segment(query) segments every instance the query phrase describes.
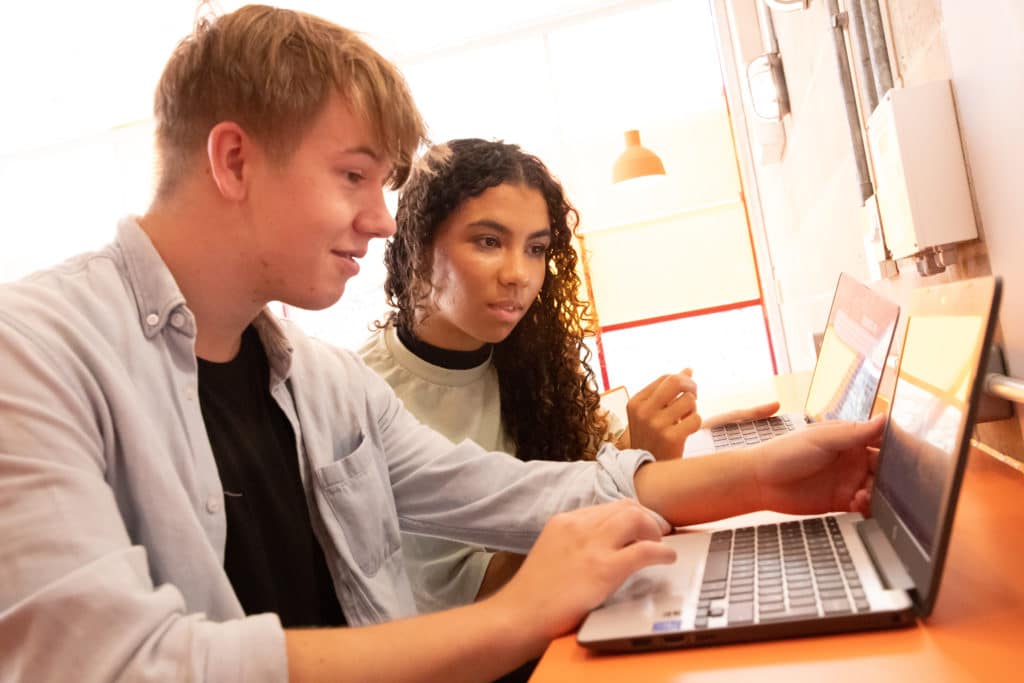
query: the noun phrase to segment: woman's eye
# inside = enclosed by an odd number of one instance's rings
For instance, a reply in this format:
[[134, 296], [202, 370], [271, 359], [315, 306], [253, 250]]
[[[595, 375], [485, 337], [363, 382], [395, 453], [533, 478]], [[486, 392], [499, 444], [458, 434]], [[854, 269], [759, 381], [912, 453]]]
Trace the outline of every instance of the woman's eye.
[[537, 256], [542, 256], [546, 255], [548, 249], [547, 245], [533, 245], [530, 249], [530, 254]]
[[362, 181], [364, 177], [361, 173], [353, 171], [345, 172], [345, 176], [348, 181], [353, 184], [357, 184]]
[[485, 236], [480, 238], [478, 242], [481, 246], [489, 248], [495, 248], [499, 246], [499, 242], [496, 238], [492, 237]]

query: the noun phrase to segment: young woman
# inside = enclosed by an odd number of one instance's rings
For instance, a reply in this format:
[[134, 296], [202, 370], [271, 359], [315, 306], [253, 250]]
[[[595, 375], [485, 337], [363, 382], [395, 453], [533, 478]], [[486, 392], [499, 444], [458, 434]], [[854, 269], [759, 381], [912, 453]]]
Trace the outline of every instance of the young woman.
[[[539, 159], [508, 143], [462, 138], [431, 149], [414, 170], [399, 199], [396, 233], [384, 254], [388, 272], [385, 289], [393, 310], [360, 352], [364, 360], [385, 379], [419, 419], [457, 442], [469, 438], [489, 449], [509, 452], [524, 460], [570, 461], [593, 457], [604, 442], [649, 450], [661, 459], [680, 457], [686, 438], [702, 424], [696, 409], [696, 387], [688, 370], [661, 377], [632, 398], [628, 407], [629, 431], [602, 409], [584, 338], [593, 332], [589, 304], [581, 299], [576, 253], [572, 242], [578, 217], [559, 183]], [[406, 535], [402, 542], [420, 611], [431, 611], [474, 601], [501, 586], [517, 568], [521, 557], [431, 538]], [[773, 413], [777, 406], [763, 406], [759, 412]]]

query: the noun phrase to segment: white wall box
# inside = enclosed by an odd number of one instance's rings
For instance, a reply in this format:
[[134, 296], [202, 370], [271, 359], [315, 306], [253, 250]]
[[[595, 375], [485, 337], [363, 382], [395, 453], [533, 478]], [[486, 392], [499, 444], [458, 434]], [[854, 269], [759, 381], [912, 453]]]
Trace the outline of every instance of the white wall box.
[[978, 238], [951, 86], [947, 79], [889, 91], [868, 121], [868, 137], [875, 177], [875, 192], [886, 242], [894, 259], [911, 256], [932, 247]]

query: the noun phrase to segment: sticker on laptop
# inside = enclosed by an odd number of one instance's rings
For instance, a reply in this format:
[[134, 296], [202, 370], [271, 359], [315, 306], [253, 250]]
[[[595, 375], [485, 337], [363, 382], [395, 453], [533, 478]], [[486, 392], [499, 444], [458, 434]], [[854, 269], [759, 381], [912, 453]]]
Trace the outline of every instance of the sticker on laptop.
[[678, 619], [673, 619], [669, 620], [663, 620], [652, 623], [652, 632], [658, 632], [680, 630], [682, 627], [682, 621]]

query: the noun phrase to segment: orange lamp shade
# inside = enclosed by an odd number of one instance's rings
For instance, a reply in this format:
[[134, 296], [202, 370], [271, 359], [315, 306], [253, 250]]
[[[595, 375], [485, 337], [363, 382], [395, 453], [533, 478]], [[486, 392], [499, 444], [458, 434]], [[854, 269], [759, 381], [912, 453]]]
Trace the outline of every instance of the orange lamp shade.
[[612, 172], [612, 181], [616, 183], [635, 178], [652, 175], [665, 175], [666, 171], [660, 158], [653, 152], [640, 144], [640, 135], [638, 130], [630, 130], [625, 132], [626, 148], [615, 161]]

